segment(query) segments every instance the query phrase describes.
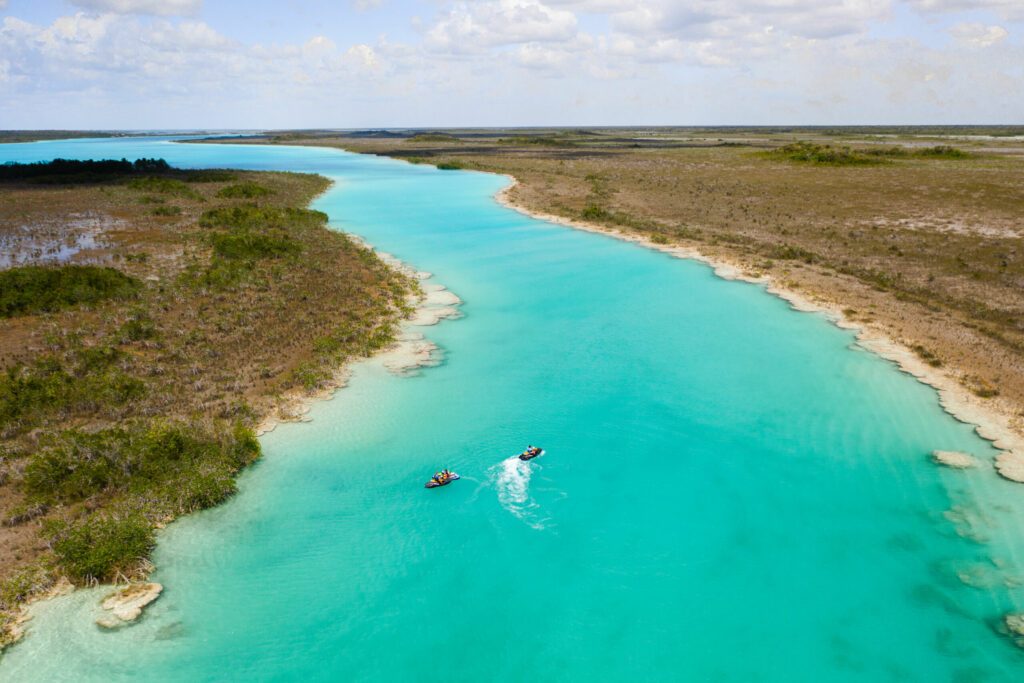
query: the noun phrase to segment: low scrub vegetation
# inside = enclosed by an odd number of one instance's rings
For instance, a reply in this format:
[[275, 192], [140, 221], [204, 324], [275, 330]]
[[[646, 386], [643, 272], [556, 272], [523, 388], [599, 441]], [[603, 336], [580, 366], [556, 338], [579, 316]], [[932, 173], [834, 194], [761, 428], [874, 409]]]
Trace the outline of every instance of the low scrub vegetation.
[[498, 140], [498, 144], [509, 145], [522, 145], [537, 146], [560, 147], [568, 147], [575, 146], [576, 142], [566, 137], [552, 135], [550, 136], [521, 136], [502, 138]]
[[198, 201], [202, 200], [202, 196], [187, 183], [180, 179], [158, 176], [147, 176], [130, 180], [128, 185], [131, 189], [143, 192], [161, 194], [189, 199]]
[[321, 388], [345, 361], [369, 354], [389, 343], [414, 282], [386, 267], [373, 253], [327, 227], [326, 213], [300, 208], [329, 185], [326, 179], [295, 174], [176, 170], [161, 163], [142, 173], [112, 161], [109, 182], [68, 182], [59, 193], [31, 181], [0, 186], [0, 214], [50, 226], [77, 212], [112, 212], [130, 228], [108, 233], [106, 251], [116, 269], [96, 266], [22, 267], [0, 271], [0, 316], [22, 316], [17, 327], [0, 325], [0, 350], [5, 364], [0, 369], [0, 544], [28, 536], [30, 544], [0, 555], [0, 644], [14, 605], [63, 574], [81, 584], [136, 574], [152, 549], [155, 528], [178, 515], [218, 504], [235, 491], [235, 475], [260, 454], [252, 428], [264, 417], [276, 412], [286, 391]]
[[49, 520], [44, 526], [44, 534], [68, 577], [81, 584], [115, 579], [136, 574], [155, 544], [154, 527], [139, 513], [113, 513], [95, 513], [77, 521]]
[[111, 299], [125, 299], [136, 293], [140, 285], [138, 281], [114, 268], [82, 265], [66, 265], [62, 266], [23, 266], [0, 271], [0, 318], [36, 313], [57, 311], [75, 305], [93, 303]]
[[877, 156], [869, 155], [846, 146], [837, 146], [817, 144], [808, 142], [796, 142], [762, 153], [769, 158], [784, 160], [795, 162], [834, 166], [865, 165], [879, 164], [883, 161]]
[[210, 241], [216, 256], [228, 259], [244, 259], [271, 258], [294, 254], [301, 252], [301, 245], [289, 237], [285, 231], [277, 230], [262, 232], [251, 229], [241, 229], [228, 232], [217, 233], [210, 236]]
[[407, 142], [418, 143], [441, 142], [453, 143], [462, 142], [459, 138], [453, 135], [441, 133], [420, 133], [407, 138]]
[[847, 146], [836, 146], [801, 141], [780, 147], [760, 154], [769, 158], [780, 159], [797, 162], [836, 166], [880, 164], [892, 159], [924, 158], [929, 159], [969, 159], [971, 155], [957, 148], [945, 145], [926, 147], [895, 146], [882, 148], [854, 148]]
[[268, 188], [254, 182], [247, 182], [230, 185], [218, 191], [216, 196], [220, 198], [231, 198], [252, 199], [269, 196], [273, 192]]

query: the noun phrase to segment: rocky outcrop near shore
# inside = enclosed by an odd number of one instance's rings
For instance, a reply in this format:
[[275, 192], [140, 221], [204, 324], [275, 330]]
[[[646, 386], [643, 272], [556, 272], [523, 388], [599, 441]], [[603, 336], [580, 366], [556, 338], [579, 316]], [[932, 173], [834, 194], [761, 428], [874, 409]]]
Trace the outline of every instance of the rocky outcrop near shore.
[[1021, 483], [1024, 483], [1024, 454], [1017, 452], [1003, 452], [996, 458], [995, 467], [1000, 475], [1009, 480]]
[[115, 629], [135, 621], [141, 614], [144, 608], [156, 600], [162, 592], [163, 586], [158, 583], [134, 583], [107, 596], [100, 605], [108, 614], [96, 620], [97, 625], [109, 629]]
[[955, 469], [966, 469], [976, 467], [978, 463], [974, 457], [966, 453], [955, 451], [949, 451], [937, 450], [932, 453], [933, 462]]

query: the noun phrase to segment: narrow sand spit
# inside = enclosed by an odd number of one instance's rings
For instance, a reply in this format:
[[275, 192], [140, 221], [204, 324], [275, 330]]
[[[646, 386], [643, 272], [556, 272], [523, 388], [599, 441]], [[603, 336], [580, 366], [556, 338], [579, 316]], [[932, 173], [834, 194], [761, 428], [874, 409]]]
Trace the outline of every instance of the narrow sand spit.
[[978, 462], [974, 457], [966, 453], [961, 452], [936, 450], [932, 454], [933, 460], [937, 463], [955, 469], [964, 469], [976, 467]]
[[512, 176], [506, 175], [511, 183], [496, 194], [498, 203], [533, 218], [585, 231], [607, 235], [665, 253], [675, 257], [699, 261], [710, 266], [718, 277], [763, 285], [768, 292], [785, 300], [794, 310], [821, 313], [838, 327], [855, 332], [859, 346], [894, 363], [903, 371], [937, 390], [942, 408], [957, 420], [974, 426], [977, 433], [1003, 452], [994, 463], [999, 474], [1010, 480], [1024, 483], [1024, 436], [1013, 426], [1017, 418], [1012, 406], [989, 399], [979, 399], [961, 384], [954, 369], [947, 368], [943, 371], [928, 365], [907, 346], [894, 340], [881, 328], [852, 321], [843, 314], [841, 305], [836, 302], [816, 300], [802, 293], [786, 288], [767, 276], [752, 276], [740, 264], [712, 258], [692, 247], [658, 244], [647, 238], [594, 224], [530, 210], [513, 202], [510, 193], [520, 182]]
[[162, 592], [163, 586], [158, 583], [134, 583], [111, 594], [104, 599], [100, 606], [109, 614], [96, 620], [97, 625], [109, 629], [119, 628], [138, 619], [144, 608], [156, 600]]

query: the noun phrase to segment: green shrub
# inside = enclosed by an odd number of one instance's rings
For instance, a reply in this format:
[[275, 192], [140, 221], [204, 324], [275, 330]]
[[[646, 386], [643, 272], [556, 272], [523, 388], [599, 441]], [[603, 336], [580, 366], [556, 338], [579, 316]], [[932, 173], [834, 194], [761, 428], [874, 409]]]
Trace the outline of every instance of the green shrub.
[[422, 143], [423, 142], [461, 142], [460, 139], [453, 135], [441, 133], [420, 133], [406, 139], [406, 142]]
[[50, 521], [43, 527], [52, 548], [64, 570], [72, 580], [83, 582], [112, 580], [120, 573], [126, 574], [132, 572], [153, 548], [155, 540], [153, 527], [139, 514], [128, 513], [124, 514], [95, 514], [75, 522]]
[[497, 144], [516, 145], [527, 145], [540, 146], [563, 147], [575, 146], [577, 143], [564, 137], [552, 136], [517, 136], [519, 137], [500, 138]]
[[122, 343], [141, 341], [154, 339], [158, 336], [158, 332], [155, 323], [148, 313], [143, 310], [139, 310], [132, 313], [129, 318], [120, 328], [120, 334]]
[[217, 192], [217, 197], [224, 198], [241, 198], [252, 199], [267, 196], [273, 194], [271, 190], [263, 186], [253, 182], [244, 182], [225, 187]]
[[25, 489], [34, 499], [50, 502], [76, 502], [99, 494], [121, 481], [127, 472], [118, 468], [117, 456], [126, 437], [122, 430], [106, 430], [95, 434], [73, 431], [63, 434], [60, 445], [38, 451], [31, 456], [25, 468], [23, 483]]
[[103, 494], [127, 494], [144, 497], [151, 504], [159, 500], [167, 513], [180, 513], [211, 506], [223, 500], [235, 491], [234, 474], [260, 456], [260, 447], [252, 432], [240, 424], [211, 428], [198, 424], [161, 420], [131, 422], [124, 426], [89, 432], [73, 429], [62, 432], [53, 443], [34, 452], [26, 463], [22, 486], [32, 500], [47, 503], [73, 503]]
[[164, 194], [196, 200], [202, 200], [202, 196], [184, 182], [176, 179], [159, 176], [148, 176], [129, 180], [128, 187], [134, 190], [153, 193]]
[[459, 170], [464, 168], [463, 164], [459, 162], [455, 161], [449, 161], [445, 162], [437, 163], [436, 167], [441, 170]]
[[972, 155], [964, 151], [954, 147], [945, 145], [936, 146], [916, 149], [914, 155], [929, 158], [958, 159], [962, 159], [971, 158]]
[[769, 258], [780, 260], [800, 260], [809, 264], [814, 262], [817, 259], [815, 254], [801, 247], [787, 244], [775, 245], [769, 250], [768, 255]]
[[50, 312], [83, 303], [94, 303], [109, 299], [120, 299], [133, 295], [139, 288], [140, 282], [113, 268], [81, 265], [65, 265], [55, 267], [33, 266], [23, 266], [0, 271], [0, 317], [9, 317], [31, 313]]
[[836, 147], [800, 141], [764, 153], [767, 157], [783, 159], [796, 162], [811, 163], [821, 165], [867, 165], [883, 163], [883, 159], [846, 147]]
[[158, 206], [151, 210], [150, 213], [155, 216], [160, 216], [169, 217], [181, 215], [182, 211], [181, 207], [170, 205]]
[[607, 210], [600, 206], [595, 204], [589, 204], [581, 213], [581, 217], [586, 220], [609, 220], [612, 218], [612, 214]]
[[237, 174], [223, 169], [203, 169], [199, 170], [192, 170], [186, 171], [185, 181], [193, 183], [228, 182], [234, 181], [237, 177]]
[[141, 381], [129, 376], [116, 365], [123, 355], [115, 349], [103, 347], [96, 349], [84, 348], [77, 351], [72, 363], [67, 366], [56, 356], [50, 355], [39, 358], [33, 364], [13, 366], [0, 374], [0, 433], [17, 433], [49, 415], [90, 412], [102, 407], [121, 406], [140, 394], [145, 386]]
[[274, 207], [261, 207], [251, 204], [238, 206], [224, 207], [205, 211], [200, 218], [199, 225], [209, 228], [259, 229], [271, 227], [318, 227], [327, 221], [328, 217], [322, 212], [305, 209], [281, 209]]
[[301, 245], [287, 236], [281, 231], [275, 231], [270, 234], [243, 229], [224, 233], [212, 234], [209, 239], [217, 256], [228, 259], [249, 259], [278, 257], [297, 253], [301, 251]]
[[0, 612], [13, 609], [28, 597], [50, 583], [48, 573], [40, 565], [26, 568], [17, 572], [0, 583]]

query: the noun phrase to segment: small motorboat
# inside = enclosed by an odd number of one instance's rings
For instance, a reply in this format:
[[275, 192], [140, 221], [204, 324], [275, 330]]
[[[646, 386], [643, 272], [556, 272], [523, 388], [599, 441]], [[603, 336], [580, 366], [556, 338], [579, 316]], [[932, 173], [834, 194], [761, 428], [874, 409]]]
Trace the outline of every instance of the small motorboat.
[[520, 460], [524, 461], [528, 461], [540, 456], [546, 452], [544, 450], [538, 447], [534, 447], [536, 448], [528, 449], [522, 453], [518, 456]]
[[440, 480], [432, 479], [425, 484], [425, 488], [434, 488], [447, 485], [453, 481], [460, 479], [460, 475], [456, 473], [450, 473], [450, 474], [441, 478]]

